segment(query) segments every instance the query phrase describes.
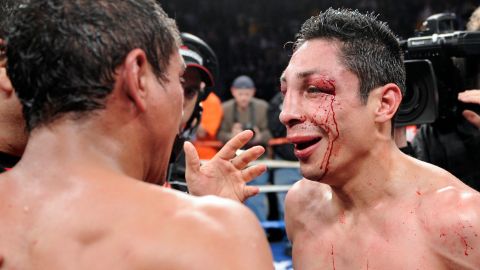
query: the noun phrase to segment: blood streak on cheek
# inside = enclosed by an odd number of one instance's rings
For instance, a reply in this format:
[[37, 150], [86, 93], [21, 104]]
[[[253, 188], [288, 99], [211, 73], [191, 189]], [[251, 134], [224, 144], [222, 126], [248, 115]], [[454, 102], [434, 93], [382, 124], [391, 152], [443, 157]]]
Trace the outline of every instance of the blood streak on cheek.
[[[314, 119], [318, 119], [317, 117], [324, 119], [319, 119], [320, 124], [325, 130], [329, 134], [328, 143], [327, 149], [319, 169], [324, 170], [322, 178], [328, 171], [334, 144], [340, 134], [339, 133], [338, 126], [335, 115], [334, 104], [336, 100], [336, 94], [335, 81], [330, 79], [322, 78], [313, 78], [308, 81], [309, 85], [312, 85], [322, 90], [325, 95], [320, 99], [319, 110], [314, 114]], [[319, 117], [319, 115], [322, 110], [323, 117]]]

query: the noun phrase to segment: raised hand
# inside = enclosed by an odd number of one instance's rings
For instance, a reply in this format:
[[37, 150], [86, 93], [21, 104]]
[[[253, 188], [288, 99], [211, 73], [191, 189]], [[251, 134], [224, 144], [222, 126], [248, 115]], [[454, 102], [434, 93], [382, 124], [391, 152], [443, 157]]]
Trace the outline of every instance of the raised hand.
[[186, 161], [186, 180], [190, 193], [197, 196], [208, 195], [216, 195], [221, 197], [228, 198], [242, 202], [248, 198], [258, 193], [258, 187], [245, 185], [254, 178], [262, 174], [266, 169], [266, 165], [257, 165], [246, 167], [249, 163], [255, 160], [263, 154], [265, 150], [262, 146], [253, 146], [236, 157], [236, 152], [246, 144], [253, 136], [253, 132], [249, 130], [241, 132], [228, 141], [216, 155], [210, 160], [201, 165], [200, 160], [194, 146], [187, 141], [184, 146]]

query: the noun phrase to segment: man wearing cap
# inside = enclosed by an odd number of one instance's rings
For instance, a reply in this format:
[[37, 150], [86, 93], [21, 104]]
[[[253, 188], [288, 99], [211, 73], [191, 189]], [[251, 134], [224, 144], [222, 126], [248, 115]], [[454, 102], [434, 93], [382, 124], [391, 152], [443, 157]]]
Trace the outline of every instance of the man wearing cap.
[[210, 70], [207, 69], [204, 65], [204, 59], [198, 52], [191, 48], [187, 46], [182, 46], [180, 49], [180, 53], [183, 58], [185, 63], [187, 67], [185, 73], [183, 77], [184, 81], [183, 83], [184, 93], [184, 114], [182, 120], [182, 124], [186, 124], [191, 118], [195, 108], [199, 94], [203, 91], [205, 87], [209, 87], [213, 86], [214, 82], [213, 76]]
[[[188, 33], [182, 33], [181, 36], [183, 44], [179, 51], [186, 65], [186, 69], [183, 78], [182, 84], [184, 92], [184, 99], [182, 120], [181, 125], [183, 129], [181, 136], [177, 138], [170, 160], [168, 179], [172, 188], [183, 191], [187, 191], [187, 187], [185, 181], [185, 156], [182, 150], [182, 146], [185, 140], [191, 140], [199, 127], [205, 112], [200, 104], [205, 100], [214, 84], [214, 78], [211, 69], [215, 69], [213, 62], [216, 62], [216, 57], [208, 45], [198, 37]], [[220, 125], [222, 114], [213, 116], [217, 118], [217, 130]], [[221, 102], [217, 105], [221, 108]]]
[[231, 88], [231, 92], [234, 99], [224, 102], [222, 105], [224, 111], [224, 115], [218, 137], [224, 143], [240, 132], [247, 129], [251, 129], [255, 132], [255, 136], [250, 145], [266, 145], [271, 136], [268, 127], [267, 113], [268, 109], [268, 103], [254, 97], [256, 89], [253, 81], [249, 76], [243, 75], [236, 78], [233, 82]]
[[[256, 89], [253, 81], [249, 76], [243, 75], [236, 78], [233, 82], [231, 88], [231, 92], [234, 98], [223, 103], [222, 105], [224, 114], [218, 137], [222, 142], [226, 142], [241, 131], [249, 129], [254, 131], [255, 135], [248, 146], [259, 145], [267, 145], [268, 141], [271, 137], [268, 127], [268, 119], [267, 115], [268, 107], [268, 103], [254, 97]], [[260, 194], [245, 201], [245, 203], [257, 216], [260, 221], [266, 221], [268, 209], [266, 194]], [[266, 173], [252, 180], [248, 185], [265, 185], [268, 180], [268, 174]]]

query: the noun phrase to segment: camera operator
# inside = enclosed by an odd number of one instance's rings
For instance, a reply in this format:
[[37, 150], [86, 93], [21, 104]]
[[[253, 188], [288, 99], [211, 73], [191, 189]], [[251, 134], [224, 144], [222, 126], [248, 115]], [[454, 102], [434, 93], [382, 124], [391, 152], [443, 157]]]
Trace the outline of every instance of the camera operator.
[[[411, 144], [407, 142], [404, 128], [398, 128], [395, 132], [395, 139], [401, 150], [419, 159], [441, 167], [449, 171], [468, 185], [477, 190], [480, 190], [480, 170], [477, 168], [480, 163], [480, 116], [472, 110], [463, 110], [453, 118], [453, 121], [440, 118], [431, 124], [423, 124], [418, 131]], [[467, 90], [458, 94], [458, 100], [462, 103], [480, 105], [480, 90]], [[467, 31], [480, 31], [480, 8], [477, 8], [471, 17], [467, 27]], [[477, 78], [477, 87], [479, 87], [478, 82]]]
[[200, 104], [212, 93], [212, 89], [215, 83], [214, 73], [218, 76], [218, 61], [216, 55], [207, 43], [198, 37], [189, 33], [181, 33], [182, 45], [179, 51], [186, 65], [186, 69], [183, 78], [184, 104], [181, 125], [183, 129], [182, 134], [176, 139], [170, 160], [169, 167], [169, 172], [167, 177], [172, 188], [182, 191], [187, 192], [188, 190], [185, 180], [185, 154], [182, 148], [184, 141], [191, 140], [196, 133], [203, 116], [203, 108]]
[[[224, 143], [242, 131], [248, 129], [253, 130], [255, 134], [248, 146], [261, 145], [266, 146], [271, 136], [268, 126], [268, 119], [267, 115], [268, 109], [268, 103], [260, 99], [254, 97], [256, 90], [255, 85], [252, 79], [244, 74], [236, 78], [233, 82], [231, 88], [231, 92], [234, 98], [223, 103], [222, 105], [224, 113], [221, 126], [218, 135], [218, 139]], [[266, 221], [268, 212], [268, 204], [266, 194], [260, 194], [245, 201], [245, 203], [257, 216], [260, 221]], [[269, 176], [268, 173], [264, 173], [250, 182], [249, 185], [265, 185], [268, 181]]]

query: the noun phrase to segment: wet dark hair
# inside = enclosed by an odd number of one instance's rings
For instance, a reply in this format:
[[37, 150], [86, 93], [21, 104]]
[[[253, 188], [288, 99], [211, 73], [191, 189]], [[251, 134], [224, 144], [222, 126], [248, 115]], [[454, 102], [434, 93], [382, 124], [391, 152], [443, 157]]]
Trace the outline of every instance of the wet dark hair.
[[316, 16], [310, 18], [303, 24], [296, 38], [293, 49], [297, 50], [305, 41], [318, 38], [336, 40], [341, 43], [342, 62], [349, 70], [358, 76], [360, 83], [360, 97], [362, 102], [366, 103], [370, 91], [379, 86], [389, 83], [395, 83], [404, 93], [405, 89], [405, 70], [403, 62], [403, 56], [397, 38], [389, 28], [386, 23], [380, 21], [372, 14], [363, 14], [355, 10], [343, 9], [334, 9], [330, 8]]
[[[5, 39], [6, 31], [8, 24], [9, 19], [13, 12], [14, 7], [18, 4], [18, 0], [1, 0], [0, 3], [0, 39], [4, 40]], [[6, 56], [5, 51], [6, 47], [3, 41], [1, 44], [0, 42], [0, 62], [3, 66], [3, 61], [5, 60]]]
[[122, 63], [129, 52], [138, 47], [145, 52], [154, 73], [162, 80], [167, 80], [165, 73], [173, 52], [177, 50], [180, 40], [178, 30], [175, 24], [154, 0], [31, 0], [28, 4], [16, 9], [7, 34], [7, 68], [8, 74], [23, 106], [23, 110], [29, 131], [40, 125], [47, 124], [67, 113], [74, 113], [73, 117], [80, 118], [90, 112], [105, 107], [105, 99], [112, 91], [115, 81], [115, 70]]
[[0, 3], [0, 38], [2, 38], [3, 39], [6, 33], [7, 23], [10, 16], [18, 0], [1, 0]]

